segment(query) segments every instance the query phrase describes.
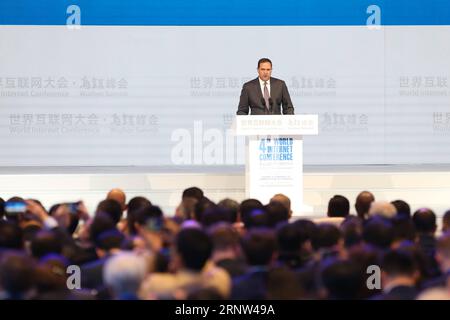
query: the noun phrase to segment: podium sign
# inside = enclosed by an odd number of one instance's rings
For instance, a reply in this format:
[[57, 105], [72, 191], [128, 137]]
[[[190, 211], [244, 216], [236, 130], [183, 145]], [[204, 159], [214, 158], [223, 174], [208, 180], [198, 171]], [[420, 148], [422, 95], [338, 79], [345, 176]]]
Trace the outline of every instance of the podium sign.
[[271, 197], [278, 193], [283, 193], [291, 199], [291, 208], [295, 216], [310, 211], [303, 201], [303, 135], [318, 135], [318, 115], [258, 115], [256, 116], [236, 116], [235, 125], [235, 131], [237, 135], [247, 135], [246, 144], [246, 197], [257, 199], [264, 203], [268, 203]]

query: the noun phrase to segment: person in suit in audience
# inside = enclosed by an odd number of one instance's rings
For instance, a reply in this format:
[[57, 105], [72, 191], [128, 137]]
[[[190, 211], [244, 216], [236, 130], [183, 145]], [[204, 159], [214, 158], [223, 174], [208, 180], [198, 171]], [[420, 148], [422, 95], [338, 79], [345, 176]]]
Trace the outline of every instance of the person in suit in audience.
[[417, 280], [420, 276], [416, 262], [410, 253], [404, 250], [390, 250], [383, 256], [381, 265], [382, 271], [382, 293], [374, 298], [376, 300], [411, 300], [415, 299], [418, 293], [416, 286]]
[[247, 271], [243, 276], [233, 279], [233, 282], [231, 294], [231, 299], [242, 300], [254, 299], [257, 300], [266, 299], [267, 295], [267, 289], [269, 270], [270, 267], [276, 258], [276, 240], [272, 231], [265, 228], [256, 228], [247, 232], [242, 241], [242, 247], [249, 267]]
[[436, 250], [436, 241], [435, 234], [437, 229], [436, 216], [432, 210], [428, 208], [421, 208], [414, 212], [412, 219], [416, 230], [417, 236], [417, 240], [418, 246], [426, 256], [428, 267], [428, 275], [431, 277], [436, 277], [440, 275], [439, 267], [435, 258]]

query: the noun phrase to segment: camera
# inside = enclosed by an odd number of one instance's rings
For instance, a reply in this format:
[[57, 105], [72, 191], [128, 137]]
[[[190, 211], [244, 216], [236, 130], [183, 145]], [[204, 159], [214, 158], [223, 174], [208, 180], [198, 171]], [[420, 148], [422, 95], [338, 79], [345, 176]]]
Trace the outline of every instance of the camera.
[[9, 201], [5, 203], [5, 212], [10, 215], [17, 215], [17, 214], [26, 212], [27, 205], [25, 202], [15, 201]]

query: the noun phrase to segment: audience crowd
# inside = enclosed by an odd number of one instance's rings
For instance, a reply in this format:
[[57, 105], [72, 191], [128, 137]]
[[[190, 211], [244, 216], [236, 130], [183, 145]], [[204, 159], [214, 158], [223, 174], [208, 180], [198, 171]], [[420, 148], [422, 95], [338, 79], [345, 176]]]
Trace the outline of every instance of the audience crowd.
[[436, 215], [430, 208], [422, 208], [412, 211], [408, 203], [402, 200], [389, 202], [377, 201], [372, 193], [364, 191], [357, 196], [352, 215], [349, 199], [339, 194], [329, 200], [327, 213], [320, 219], [308, 219], [292, 217], [289, 198], [282, 194], [276, 194], [266, 205], [255, 199], [247, 199], [239, 203], [230, 198], [214, 203], [197, 186], [184, 190], [175, 214], [166, 215], [157, 204], [144, 197], [134, 197], [128, 201], [125, 193], [119, 189], [112, 189], [90, 214], [83, 202], [55, 204], [47, 210], [38, 200], [15, 197], [6, 200], [0, 199], [0, 299], [59, 299], [70, 300], [101, 299], [142, 300], [153, 299], [201, 300], [214, 299], [366, 299], [377, 300], [450, 299], [450, 210], [443, 215], [440, 231]]

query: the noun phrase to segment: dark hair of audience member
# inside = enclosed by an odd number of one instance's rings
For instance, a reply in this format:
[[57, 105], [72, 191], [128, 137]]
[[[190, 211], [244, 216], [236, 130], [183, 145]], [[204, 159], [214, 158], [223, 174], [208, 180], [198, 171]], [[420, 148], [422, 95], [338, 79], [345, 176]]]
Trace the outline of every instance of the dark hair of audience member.
[[62, 240], [57, 233], [51, 230], [40, 230], [31, 241], [31, 252], [34, 258], [39, 259], [49, 254], [61, 254], [63, 249]]
[[207, 232], [212, 242], [213, 246], [213, 250], [225, 250], [231, 248], [235, 248], [240, 246], [240, 237], [237, 231], [230, 224], [226, 223], [217, 223], [208, 228]]
[[102, 232], [116, 228], [116, 225], [109, 215], [103, 213], [99, 213], [94, 217], [89, 229], [90, 240], [94, 243], [97, 237], [97, 236], [101, 234]]
[[35, 281], [37, 292], [36, 299], [66, 298], [62, 296], [62, 292], [68, 292], [67, 285], [67, 275], [66, 271], [69, 263], [62, 255], [50, 254], [41, 259], [35, 270]]
[[239, 204], [238, 202], [232, 199], [227, 198], [222, 200], [216, 204], [221, 208], [223, 208], [228, 211], [230, 215], [231, 223], [233, 223], [238, 222], [238, 218]]
[[190, 270], [201, 271], [204, 266], [211, 255], [212, 251], [212, 243], [210, 237], [202, 230], [194, 228], [187, 228], [181, 230], [178, 234], [176, 238], [176, 251], [180, 256], [182, 260], [184, 267]]
[[[348, 259], [352, 261], [358, 269], [358, 273], [367, 275], [367, 271], [369, 267], [375, 265], [379, 265], [380, 261], [380, 251], [370, 246], [364, 245], [359, 246], [354, 246], [348, 249]], [[367, 286], [362, 286], [360, 291], [359, 298], [362, 299], [366, 299], [377, 295], [381, 293], [381, 289], [371, 288]]]
[[302, 239], [300, 231], [294, 224], [284, 223], [277, 226], [276, 233], [278, 248], [280, 253], [286, 252], [293, 253], [293, 252], [298, 253], [300, 250], [302, 243]]
[[212, 206], [204, 211], [202, 215], [202, 218], [201, 223], [204, 227], [208, 227], [221, 222], [233, 223], [233, 220], [232, 215], [230, 211], [224, 208], [217, 206]]
[[204, 213], [208, 210], [215, 210], [217, 206], [215, 203], [208, 198], [207, 197], [203, 197], [203, 198], [196, 202], [194, 206], [194, 210], [195, 220], [201, 223], [202, 223]]
[[5, 249], [15, 249], [19, 250], [23, 249], [24, 244], [23, 243], [23, 232], [21, 228], [15, 223], [8, 221], [0, 221], [0, 248]]
[[339, 228], [332, 224], [324, 223], [318, 225], [315, 233], [312, 237], [312, 245], [315, 250], [325, 249], [329, 249], [337, 245], [342, 238], [342, 234]]
[[192, 187], [185, 189], [182, 194], [182, 199], [187, 198], [193, 198], [199, 201], [204, 197], [204, 193], [203, 192], [200, 188], [196, 187]]
[[272, 261], [277, 250], [276, 238], [272, 230], [264, 228], [256, 228], [247, 232], [242, 239], [241, 244], [248, 265], [253, 266], [268, 266]]
[[244, 221], [246, 216], [250, 215], [251, 212], [256, 209], [263, 209], [264, 207], [262, 203], [259, 200], [255, 199], [246, 199], [240, 203], [238, 211], [239, 211], [240, 219], [245, 225]]
[[148, 207], [152, 205], [151, 201], [150, 201], [146, 198], [141, 196], [137, 196], [129, 200], [129, 201], [127, 205], [127, 222], [128, 230], [131, 235], [133, 235], [137, 232], [134, 225], [136, 212], [146, 207]]
[[111, 250], [112, 249], [120, 249], [125, 239], [124, 235], [118, 230], [116, 229], [112, 229], [104, 231], [97, 236], [94, 243], [96, 248], [103, 250], [107, 252]]
[[364, 223], [363, 238], [366, 243], [371, 245], [379, 249], [388, 249], [391, 245], [393, 241], [394, 235], [393, 227], [391, 221], [382, 217], [376, 216], [369, 219]]
[[109, 215], [113, 222], [116, 224], [120, 222], [123, 213], [122, 208], [119, 202], [116, 201], [111, 199], [107, 199], [102, 201], [98, 204], [96, 211], [96, 214], [100, 213], [104, 213]]
[[434, 212], [430, 209], [428, 208], [421, 208], [414, 212], [412, 219], [416, 229], [417, 233], [422, 234], [434, 234], [436, 230], [437, 227], [436, 222], [436, 216]]
[[418, 248], [415, 242], [410, 240], [402, 241], [396, 249], [407, 253], [414, 259], [415, 265], [419, 273], [418, 284], [423, 283], [432, 278], [440, 275], [441, 274], [436, 274], [436, 270], [433, 269], [435, 266], [430, 263], [430, 261], [422, 250]]
[[302, 242], [303, 243], [307, 241], [311, 241], [312, 237], [316, 233], [317, 229], [317, 225], [313, 222], [311, 220], [305, 219], [301, 219], [297, 220], [292, 223], [299, 231], [301, 236]]
[[385, 253], [382, 258], [381, 267], [384, 272], [389, 276], [413, 276], [417, 269], [417, 265], [411, 253], [405, 250], [399, 249], [394, 250], [390, 250]]
[[329, 200], [327, 213], [328, 217], [345, 217], [349, 215], [350, 209], [350, 205], [349, 200], [345, 197], [341, 195], [335, 195]]
[[409, 218], [411, 217], [411, 211], [410, 207], [408, 203], [402, 200], [396, 200], [391, 202], [391, 204], [393, 204], [396, 209], [398, 217], [399, 216], [401, 216]]
[[142, 226], [147, 224], [150, 218], [151, 219], [164, 219], [164, 215], [160, 207], [151, 205], [150, 206], [146, 206], [142, 208], [134, 213], [134, 217], [135, 223]]
[[364, 283], [364, 273], [361, 273], [357, 265], [351, 260], [346, 260], [332, 259], [325, 262], [321, 275], [322, 282], [327, 292], [327, 299], [337, 300], [344, 299], [356, 299], [358, 298]]
[[406, 240], [411, 241], [415, 241], [416, 236], [414, 223], [413, 222], [410, 218], [405, 215], [400, 214], [391, 219], [391, 220], [393, 227], [393, 240], [397, 242], [405, 241]]
[[0, 287], [8, 294], [8, 299], [17, 300], [27, 299], [27, 296], [32, 288], [34, 283], [34, 267], [35, 263], [34, 260], [21, 251], [11, 251], [4, 252], [0, 260]]
[[279, 223], [286, 222], [289, 220], [289, 212], [287, 208], [282, 204], [278, 202], [272, 202], [263, 207], [265, 208], [268, 218], [268, 226], [271, 227], [276, 227]]
[[255, 209], [251, 211], [247, 211], [242, 217], [242, 221], [246, 229], [249, 230], [253, 228], [265, 228], [269, 226], [269, 218], [267, 212], [263, 209]]
[[347, 216], [341, 224], [340, 228], [343, 234], [344, 240], [344, 244], [346, 248], [350, 248], [354, 246], [358, 245], [362, 243], [363, 226], [363, 221], [359, 217], [353, 216]]

